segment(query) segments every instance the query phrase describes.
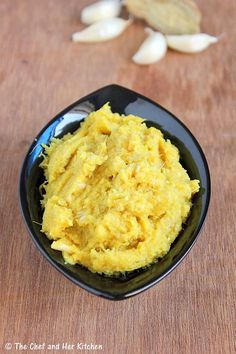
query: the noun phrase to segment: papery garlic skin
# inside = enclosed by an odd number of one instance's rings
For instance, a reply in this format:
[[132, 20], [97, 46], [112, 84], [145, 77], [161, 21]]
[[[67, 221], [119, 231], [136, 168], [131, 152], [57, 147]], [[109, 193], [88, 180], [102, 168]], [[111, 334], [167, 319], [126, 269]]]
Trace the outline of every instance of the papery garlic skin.
[[119, 36], [132, 22], [131, 18], [130, 20], [125, 20], [121, 18], [112, 18], [110, 19], [106, 19], [95, 23], [86, 28], [79, 32], [74, 33], [72, 36], [72, 40], [75, 42], [97, 42], [106, 41], [114, 38]]
[[145, 65], [152, 64], [160, 60], [166, 55], [167, 49], [167, 44], [165, 36], [161, 33], [160, 32], [156, 32], [148, 28], [144, 29], [149, 35], [143, 42], [138, 50], [132, 58], [134, 62], [140, 65]]
[[218, 38], [207, 34], [201, 33], [200, 34], [188, 35], [166, 35], [167, 44], [169, 48], [182, 52], [187, 53], [195, 53], [200, 52], [204, 50], [210, 46], [212, 44], [218, 42]]
[[81, 12], [81, 21], [85, 24], [89, 25], [102, 20], [119, 16], [119, 15], [121, 11], [122, 5], [121, 1], [117, 0], [102, 0], [95, 3], [84, 8]]

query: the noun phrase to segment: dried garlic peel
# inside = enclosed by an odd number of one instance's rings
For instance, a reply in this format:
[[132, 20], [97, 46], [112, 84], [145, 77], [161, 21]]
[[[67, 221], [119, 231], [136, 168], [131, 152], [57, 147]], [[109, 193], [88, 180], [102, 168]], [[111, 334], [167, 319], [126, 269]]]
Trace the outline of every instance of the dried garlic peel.
[[207, 35], [209, 34], [199, 33], [201, 34], [189, 35], [167, 35], [166, 37], [167, 43], [169, 48], [182, 52], [189, 53], [195, 53], [200, 52], [204, 50], [212, 44], [217, 42], [218, 38], [213, 36]]
[[126, 20], [125, 20], [121, 18], [112, 18], [110, 19], [106, 19], [95, 23], [86, 28], [79, 32], [74, 33], [72, 36], [72, 40], [75, 42], [95, 42], [106, 41], [114, 38], [118, 36], [132, 23], [132, 19]]
[[81, 20], [84, 24], [88, 24], [89, 25], [102, 20], [109, 18], [117, 17], [120, 14], [122, 5], [120, 1], [118, 0], [101, 0], [83, 9], [81, 13]]
[[135, 63], [142, 65], [146, 65], [154, 63], [160, 60], [165, 56], [167, 49], [167, 45], [165, 36], [161, 33], [160, 32], [156, 32], [148, 28], [144, 29], [149, 35], [144, 41], [136, 53], [132, 58]]

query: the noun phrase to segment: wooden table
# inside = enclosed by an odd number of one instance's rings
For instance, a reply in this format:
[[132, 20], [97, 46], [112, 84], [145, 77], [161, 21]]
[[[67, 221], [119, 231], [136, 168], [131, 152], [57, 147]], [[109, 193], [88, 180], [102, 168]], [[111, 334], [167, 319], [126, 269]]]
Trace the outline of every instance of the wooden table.
[[[145, 36], [142, 23], [137, 22], [119, 38], [103, 44], [85, 45], [70, 42], [71, 33], [83, 27], [79, 22], [80, 10], [90, 1], [66, 0], [15, 1], [0, 0], [0, 41], [1, 45], [0, 66], [1, 128], [0, 150], [1, 154], [1, 224], [0, 271], [1, 281], [0, 304], [0, 353], [31, 352], [75, 353], [79, 351], [73, 350], [17, 350], [14, 343], [61, 344], [90, 343], [103, 345], [102, 352], [108, 354], [159, 354], [174, 353], [225, 354], [234, 353], [233, 334], [233, 322], [235, 318], [235, 267], [236, 137], [235, 96], [236, 92], [235, 47], [236, 30], [235, 23], [236, 3], [231, 0], [200, 0], [199, 4], [204, 14], [203, 31], [214, 34], [225, 34], [220, 42], [203, 53], [194, 55], [185, 55], [169, 51], [165, 59], [151, 67], [139, 67], [132, 63], [131, 57]], [[74, 285], [55, 270], [40, 254], [31, 241], [24, 225], [19, 211], [17, 194], [19, 169], [29, 145], [39, 130], [57, 113], [74, 101], [86, 94], [109, 83], [117, 83], [136, 90], [158, 102], [180, 117], [196, 136], [205, 151], [210, 166], [213, 188], [211, 206], [204, 229], [196, 245], [179, 267], [166, 279], [153, 288], [124, 302], [111, 302], [94, 296]], [[4, 349], [5, 343], [13, 343], [13, 348], [8, 351]]]

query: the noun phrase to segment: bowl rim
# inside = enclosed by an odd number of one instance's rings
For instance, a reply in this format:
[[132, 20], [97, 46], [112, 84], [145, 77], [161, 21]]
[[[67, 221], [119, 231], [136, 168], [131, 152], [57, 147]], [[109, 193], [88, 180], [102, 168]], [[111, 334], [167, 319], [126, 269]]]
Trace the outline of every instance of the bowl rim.
[[[123, 300], [134, 296], [150, 288], [158, 283], [172, 272], [183, 260], [188, 254], [197, 240], [204, 225], [209, 208], [211, 196], [211, 180], [209, 168], [207, 160], [202, 148], [195, 137], [189, 129], [179, 118], [162, 106], [153, 100], [145, 96], [138, 92], [117, 84], [111, 84], [100, 88], [80, 98], [68, 106], [51, 119], [48, 122], [39, 132], [30, 145], [26, 153], [19, 171], [18, 184], [18, 203], [24, 222], [34, 244], [40, 252], [55, 269], [61, 273], [74, 284], [94, 295], [110, 300]], [[201, 218], [196, 229], [194, 230], [195, 236], [182, 256], [176, 258], [167, 271], [153, 280], [148, 281], [145, 285], [141, 285], [132, 291], [129, 291], [123, 294], [114, 295], [106, 291], [102, 291], [85, 283], [81, 280], [76, 279], [71, 275], [68, 272], [62, 265], [53, 260], [38, 241], [35, 235], [30, 216], [29, 214], [28, 216], [26, 195], [24, 193], [24, 182], [25, 170], [29, 156], [38, 139], [49, 126], [76, 106], [84, 101], [88, 100], [92, 96], [96, 95], [100, 92], [106, 89], [112, 89], [114, 88], [124, 90], [135, 94], [142, 99], [150, 103], [164, 111], [180, 124], [189, 135], [199, 151], [203, 164], [208, 188], [206, 188], [206, 199]]]

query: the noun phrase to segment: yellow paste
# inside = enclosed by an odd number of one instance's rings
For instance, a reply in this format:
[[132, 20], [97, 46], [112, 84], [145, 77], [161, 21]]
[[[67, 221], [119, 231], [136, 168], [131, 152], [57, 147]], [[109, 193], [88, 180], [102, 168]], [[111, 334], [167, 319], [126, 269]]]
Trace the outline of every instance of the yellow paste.
[[44, 209], [42, 230], [52, 242], [51, 247], [62, 252], [65, 261], [71, 264], [80, 264], [86, 267], [91, 271], [111, 275], [117, 272], [129, 271], [149, 265], [158, 258], [163, 256], [169, 251], [171, 244], [179, 234], [191, 208], [191, 198], [199, 189], [199, 180], [191, 180], [179, 161], [179, 151], [169, 140], [165, 140], [160, 130], [152, 127], [148, 128], [140, 117], [131, 115], [127, 116], [112, 113], [109, 104], [105, 104], [102, 108], [90, 114], [75, 133], [66, 135], [61, 139], [53, 139], [49, 147], [45, 147], [45, 155], [41, 166], [44, 170], [46, 181], [44, 185], [45, 192], [42, 203]]

